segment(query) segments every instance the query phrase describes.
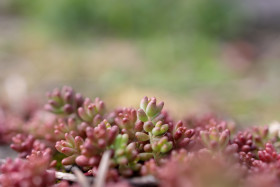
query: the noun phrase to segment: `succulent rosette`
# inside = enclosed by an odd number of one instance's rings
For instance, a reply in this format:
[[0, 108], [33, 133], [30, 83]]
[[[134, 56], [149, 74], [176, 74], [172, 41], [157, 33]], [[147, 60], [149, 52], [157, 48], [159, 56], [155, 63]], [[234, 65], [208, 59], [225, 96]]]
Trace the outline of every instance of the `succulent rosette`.
[[76, 112], [77, 108], [81, 106], [83, 102], [83, 98], [81, 94], [75, 92], [71, 87], [65, 86], [60, 90], [59, 89], [55, 89], [51, 92], [47, 93], [48, 99], [49, 97], [48, 104], [45, 105], [45, 109], [53, 113], [60, 115], [68, 115]]
[[93, 128], [91, 127], [87, 127], [86, 132], [87, 137], [85, 141], [81, 147], [81, 155], [76, 158], [76, 163], [81, 166], [94, 166], [98, 165], [103, 152], [106, 150], [108, 150], [113, 143], [119, 132], [119, 130], [117, 126], [112, 126], [105, 120]]
[[81, 120], [89, 124], [91, 124], [94, 126], [95, 126], [100, 123], [103, 119], [103, 115], [104, 115], [106, 110], [104, 102], [97, 98], [96, 98], [93, 103], [89, 98], [86, 98], [84, 101], [82, 106], [78, 108], [78, 115]]
[[143, 142], [145, 141], [149, 141], [149, 142], [154, 158], [158, 160], [160, 158], [166, 153], [170, 151], [171, 150], [173, 146], [173, 142], [168, 139], [167, 132], [169, 128], [169, 124], [164, 124], [162, 120], [164, 115], [160, 114], [165, 103], [161, 102], [157, 104], [156, 98], [149, 98], [145, 97], [141, 100], [140, 107], [140, 108], [137, 113], [138, 119], [144, 123], [143, 127], [144, 131], [145, 132], [138, 132], [137, 131], [136, 136], [138, 140]]
[[84, 142], [84, 140], [79, 136], [73, 137], [73, 133], [66, 133], [65, 136], [65, 140], [57, 141], [55, 146], [57, 150], [67, 156], [67, 157], [62, 160], [62, 164], [65, 165], [70, 165], [75, 163], [75, 159], [81, 154], [81, 146]]
[[141, 164], [138, 163], [139, 159], [138, 153], [136, 149], [136, 144], [135, 142], [128, 144], [129, 139], [127, 134], [120, 135], [120, 133], [116, 138], [112, 147], [114, 149], [114, 153], [113, 162], [115, 165], [119, 165], [119, 170], [121, 173], [122, 174], [126, 176], [130, 176], [132, 175], [134, 171], [138, 171], [141, 167]]

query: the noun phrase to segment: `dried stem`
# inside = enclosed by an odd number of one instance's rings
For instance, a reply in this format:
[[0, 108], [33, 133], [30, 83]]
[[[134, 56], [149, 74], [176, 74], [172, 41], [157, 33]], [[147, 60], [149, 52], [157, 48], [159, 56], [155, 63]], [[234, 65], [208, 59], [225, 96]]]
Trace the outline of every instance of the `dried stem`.
[[102, 157], [101, 162], [102, 163], [100, 163], [97, 175], [95, 185], [94, 183], [93, 187], [104, 187], [105, 182], [107, 174], [107, 172], [109, 168], [110, 151], [106, 151], [106, 153], [105, 151]]
[[83, 187], [90, 187], [90, 181], [86, 179], [88, 178], [80, 171], [82, 170], [80, 170], [76, 167], [75, 166], [72, 170], [73, 172], [76, 176], [78, 183]]
[[[88, 184], [93, 183], [94, 183], [95, 179], [96, 181], [99, 175], [98, 175], [96, 179], [93, 177], [87, 177], [77, 168], [73, 168], [73, 170], [74, 174], [61, 172], [56, 171], [55, 174], [56, 178], [61, 180], [65, 180], [73, 182], [77, 182], [83, 186], [84, 187], [89, 187], [90, 185]], [[144, 187], [153, 187], [158, 186], [158, 181], [152, 176], [145, 176], [143, 177], [136, 177], [129, 179], [128, 178], [128, 182], [133, 186]], [[105, 179], [108, 167], [107, 165], [107, 169], [105, 168], [106, 170], [99, 170], [102, 174], [102, 178], [98, 180], [104, 180], [99, 183], [95, 182], [94, 187], [98, 186], [99, 187], [101, 186], [102, 187], [104, 186]], [[0, 165], [4, 163], [5, 163], [5, 159], [0, 159]], [[109, 163], [108, 160], [106, 164]], [[103, 159], [105, 160], [106, 159], [107, 161], [107, 158]], [[111, 155], [109, 154], [108, 153], [109, 156], [108, 157]], [[102, 160], [101, 163], [102, 165]]]

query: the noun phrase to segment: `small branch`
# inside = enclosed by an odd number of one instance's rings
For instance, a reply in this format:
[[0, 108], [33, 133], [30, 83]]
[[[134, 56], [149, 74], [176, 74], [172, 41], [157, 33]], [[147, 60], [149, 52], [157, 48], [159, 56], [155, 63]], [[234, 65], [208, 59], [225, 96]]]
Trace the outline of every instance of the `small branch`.
[[[73, 169], [73, 171], [75, 174], [60, 172], [56, 171], [55, 174], [56, 178], [61, 180], [65, 180], [73, 182], [77, 182], [83, 186], [83, 187], [87, 187], [86, 185], [90, 184], [91, 183], [96, 180], [98, 179], [93, 177], [88, 177], [84, 176], [82, 172], [80, 170], [78, 171], [77, 172], [78, 168]], [[133, 186], [142, 187], [153, 187], [158, 186], [158, 182], [155, 177], [150, 175], [151, 176], [137, 177], [127, 179], [129, 183]], [[5, 163], [5, 159], [0, 159], [0, 165], [4, 163]], [[105, 181], [105, 179], [104, 173], [102, 177]], [[108, 171], [106, 171], [105, 176], [107, 172]], [[97, 181], [96, 184], [94, 185], [97, 185]], [[51, 170], [46, 170], [49, 171]]]
[[143, 187], [154, 187], [158, 186], [158, 182], [154, 176], [150, 175], [146, 176], [140, 177], [135, 177], [128, 180], [129, 182], [132, 186]]
[[75, 166], [72, 170], [75, 175], [76, 175], [78, 183], [83, 187], [90, 187], [90, 183], [88, 179], [87, 181], [87, 177], [80, 171], [82, 170], [80, 170], [76, 167]]
[[65, 180], [74, 182], [78, 181], [77, 177], [75, 175], [68, 173], [59, 172], [55, 172], [55, 175], [57, 179]]
[[94, 185], [92, 186], [95, 187], [104, 187], [104, 186], [106, 179], [107, 173], [109, 168], [110, 160], [109, 161], [110, 157], [110, 151], [105, 151], [103, 155], [99, 166], [96, 178], [96, 181]]

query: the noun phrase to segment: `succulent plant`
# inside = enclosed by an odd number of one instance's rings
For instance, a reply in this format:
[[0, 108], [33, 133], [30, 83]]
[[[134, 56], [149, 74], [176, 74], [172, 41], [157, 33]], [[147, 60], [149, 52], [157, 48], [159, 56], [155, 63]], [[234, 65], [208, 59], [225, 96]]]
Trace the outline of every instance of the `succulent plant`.
[[258, 151], [258, 155], [260, 160], [264, 162], [268, 162], [267, 163], [276, 161], [280, 160], [280, 154], [277, 153], [275, 149], [271, 143], [267, 143], [265, 146], [265, 149], [263, 150]]
[[146, 175], [155, 175], [157, 172], [158, 167], [157, 164], [154, 159], [149, 159], [151, 160], [146, 161], [142, 167], [141, 168], [141, 175], [145, 176]]
[[50, 91], [47, 95], [49, 99], [48, 102], [49, 103], [45, 105], [45, 109], [53, 113], [60, 115], [68, 115], [74, 113], [75, 113], [76, 109], [81, 106], [83, 102], [83, 98], [81, 94], [77, 93], [77, 95], [75, 92], [71, 87], [65, 86], [60, 90], [58, 89], [54, 89], [51, 93]]
[[121, 174], [127, 176], [131, 176], [133, 173], [133, 171], [138, 171], [141, 167], [141, 166], [138, 162], [139, 160], [138, 153], [136, 149], [136, 144], [135, 142], [128, 144], [129, 139], [127, 134], [122, 134], [124, 135], [119, 134], [116, 138], [112, 146], [114, 153], [113, 161], [115, 165], [119, 165], [119, 170]]
[[253, 163], [255, 159], [253, 158], [253, 154], [250, 152], [247, 153], [243, 152], [239, 152], [239, 156], [240, 162], [241, 164], [246, 166], [246, 167], [250, 169], [251, 168]]
[[68, 165], [75, 164], [75, 159], [81, 154], [81, 150], [80, 148], [81, 146], [84, 142], [84, 140], [79, 136], [74, 137], [72, 132], [65, 134], [65, 140], [57, 141], [55, 146], [57, 150], [67, 156], [67, 157], [62, 160], [62, 164], [64, 165]]
[[102, 153], [110, 147], [113, 143], [119, 132], [119, 130], [117, 126], [112, 126], [105, 120], [93, 128], [91, 127], [87, 127], [86, 132], [87, 137], [85, 141], [81, 147], [81, 155], [76, 158], [76, 163], [81, 166], [91, 166], [98, 165], [99, 162], [101, 157]]
[[130, 141], [135, 141], [136, 139], [136, 135], [135, 137], [136, 132], [141, 132], [143, 129], [143, 122], [139, 121], [137, 121], [137, 112], [135, 109], [131, 108], [124, 108], [117, 112], [117, 116], [114, 119], [114, 121], [119, 128], [120, 128], [122, 133], [128, 135]]
[[78, 132], [78, 127], [77, 123], [74, 118], [68, 118], [66, 123], [65, 120], [61, 119], [58, 119], [58, 123], [54, 126], [54, 132], [57, 137], [57, 139], [62, 139], [64, 138], [66, 133], [70, 133], [71, 132], [72, 134], [77, 136], [80, 135], [79, 130]]
[[195, 133], [195, 130], [193, 129], [189, 129], [185, 126], [184, 126], [182, 121], [180, 121], [174, 125], [169, 125], [172, 126], [168, 128], [170, 128], [175, 148], [185, 148], [189, 145], [193, 145], [195, 142], [194, 138], [193, 137]]
[[161, 101], [158, 105], [156, 99], [157, 98], [151, 98], [145, 97], [141, 100], [140, 104], [140, 108], [137, 113], [138, 119], [142, 121], [143, 122], [151, 121], [154, 123], [161, 120], [163, 117], [162, 113], [161, 115], [162, 108], [163, 110], [164, 103], [162, 102]]
[[[249, 127], [236, 133], [234, 123], [218, 119], [213, 115], [207, 115], [201, 118], [191, 117], [183, 121], [174, 122], [169, 113], [163, 110], [164, 102], [157, 103], [157, 99], [144, 97], [141, 101], [139, 109], [129, 108], [120, 108], [107, 112], [104, 102], [97, 98], [93, 101], [88, 98], [84, 99], [80, 94], [76, 94], [72, 88], [64, 86], [61, 90], [57, 89], [48, 94], [49, 100], [45, 107], [49, 112], [35, 109], [28, 113], [28, 117], [24, 116], [20, 117], [0, 109], [0, 142], [6, 142], [12, 137], [11, 148], [20, 153], [18, 158], [14, 160], [8, 159], [0, 168], [0, 182], [3, 187], [31, 186], [76, 187], [86, 185], [77, 183], [56, 180], [54, 170], [66, 172], [70, 175], [72, 166], [78, 167], [83, 174], [72, 179], [81, 180], [82, 175], [96, 177], [102, 176], [102, 180], [106, 181], [105, 186], [127, 186], [147, 181], [152, 185], [162, 187], [220, 187], [227, 186], [231, 187], [264, 186], [280, 186], [280, 158], [279, 149], [280, 145], [279, 132], [280, 127], [277, 122], [270, 127]], [[130, 178], [144, 176], [144, 178]], [[103, 160], [107, 161], [105, 166]]]
[[256, 146], [260, 147], [264, 147], [267, 142], [268, 142], [270, 137], [269, 136], [269, 130], [267, 126], [262, 126], [264, 127], [253, 127], [252, 131], [254, 132], [252, 132], [254, 143], [255, 141]]
[[203, 144], [209, 149], [215, 151], [222, 151], [225, 149], [229, 142], [230, 138], [230, 132], [228, 129], [220, 130], [216, 127], [212, 127], [207, 131], [200, 131], [200, 136]]
[[103, 101], [102, 101], [98, 98], [97, 97], [93, 103], [89, 98], [86, 98], [84, 101], [82, 106], [78, 108], [78, 114], [81, 120], [89, 124], [91, 124], [94, 126], [95, 126], [100, 123], [103, 119], [103, 115], [105, 114], [105, 105]]
[[35, 139], [32, 135], [27, 135], [29, 136], [22, 134], [18, 134], [12, 138], [13, 143], [10, 146], [11, 148], [20, 153], [20, 157], [23, 158], [30, 154], [33, 148], [33, 146]]
[[0, 184], [4, 187], [28, 186], [39, 187], [48, 187], [54, 184], [56, 180], [54, 171], [46, 171], [49, 166], [49, 158], [47, 157], [43, 157], [41, 158], [29, 160], [15, 159], [14, 161], [10, 159], [6, 160], [6, 162], [2, 165], [0, 169], [1, 173], [0, 178]]
[[51, 153], [50, 148], [44, 143], [39, 140], [35, 139], [32, 135], [18, 134], [12, 138], [13, 143], [10, 146], [11, 148], [20, 153], [19, 156], [21, 158], [26, 158], [32, 154], [32, 152], [37, 151], [44, 152], [48, 150], [51, 156]]
[[255, 144], [253, 140], [253, 135], [248, 131], [241, 131], [243, 132], [238, 132], [236, 136], [234, 137], [233, 142], [237, 144], [238, 145], [238, 149], [239, 153], [241, 151], [247, 153], [247, 152], [251, 152], [257, 149], [257, 146]]
[[140, 108], [137, 112], [138, 119], [144, 123], [143, 130], [144, 128], [144, 132], [136, 132], [136, 137], [139, 141], [146, 142], [144, 141], [149, 141], [150, 146], [155, 159], [157, 160], [162, 157], [162, 155], [168, 152], [172, 149], [173, 145], [173, 142], [169, 140], [167, 136], [167, 132], [169, 128], [169, 125], [162, 122], [163, 116], [161, 113], [164, 103], [162, 102], [161, 101], [158, 105], [156, 99], [157, 98], [153, 98], [149, 99], [145, 97], [141, 100], [140, 104]]
[[221, 155], [217, 155], [213, 157], [209, 154], [205, 152], [189, 153], [185, 151], [179, 152], [173, 152], [173, 153], [169, 161], [163, 166], [158, 168], [156, 176], [158, 176], [161, 186], [166, 187], [176, 186], [179, 187], [188, 186], [192, 187], [199, 186], [204, 187], [209, 186], [213, 187], [218, 186], [239, 186], [241, 183], [240, 179], [243, 175], [242, 169], [239, 167], [235, 167], [235, 162], [229, 162], [225, 157]]

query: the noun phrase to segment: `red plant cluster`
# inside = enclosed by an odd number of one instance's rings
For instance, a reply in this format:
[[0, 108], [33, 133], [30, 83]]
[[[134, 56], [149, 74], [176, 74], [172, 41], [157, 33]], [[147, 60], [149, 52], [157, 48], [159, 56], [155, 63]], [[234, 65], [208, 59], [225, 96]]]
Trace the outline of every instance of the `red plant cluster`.
[[0, 169], [0, 182], [3, 187], [24, 186], [84, 186], [78, 182], [73, 184], [66, 181], [60, 181], [55, 178], [54, 171], [70, 172], [69, 166], [77, 167], [87, 176], [98, 177], [98, 173], [104, 153], [109, 152], [108, 170], [106, 174], [107, 186], [129, 186], [133, 185], [127, 178], [153, 175], [157, 182], [152, 185], [167, 187], [197, 187], [238, 186], [242, 187], [253, 186], [280, 186], [280, 161], [278, 132], [269, 132], [268, 127], [257, 127], [236, 131], [239, 127], [230, 122], [221, 120], [211, 115], [201, 118], [191, 117], [176, 123], [167, 112], [163, 111], [164, 103], [153, 98], [143, 97], [138, 108], [125, 108], [108, 111], [104, 102], [98, 98], [92, 100], [77, 93], [70, 87], [64, 87], [60, 89], [56, 89], [48, 94], [48, 101], [44, 108], [49, 112], [38, 109], [31, 112], [28, 119], [10, 116], [4, 109], [0, 109], [0, 133], [2, 142], [11, 142], [11, 148], [20, 153], [16, 160], [7, 159]]

